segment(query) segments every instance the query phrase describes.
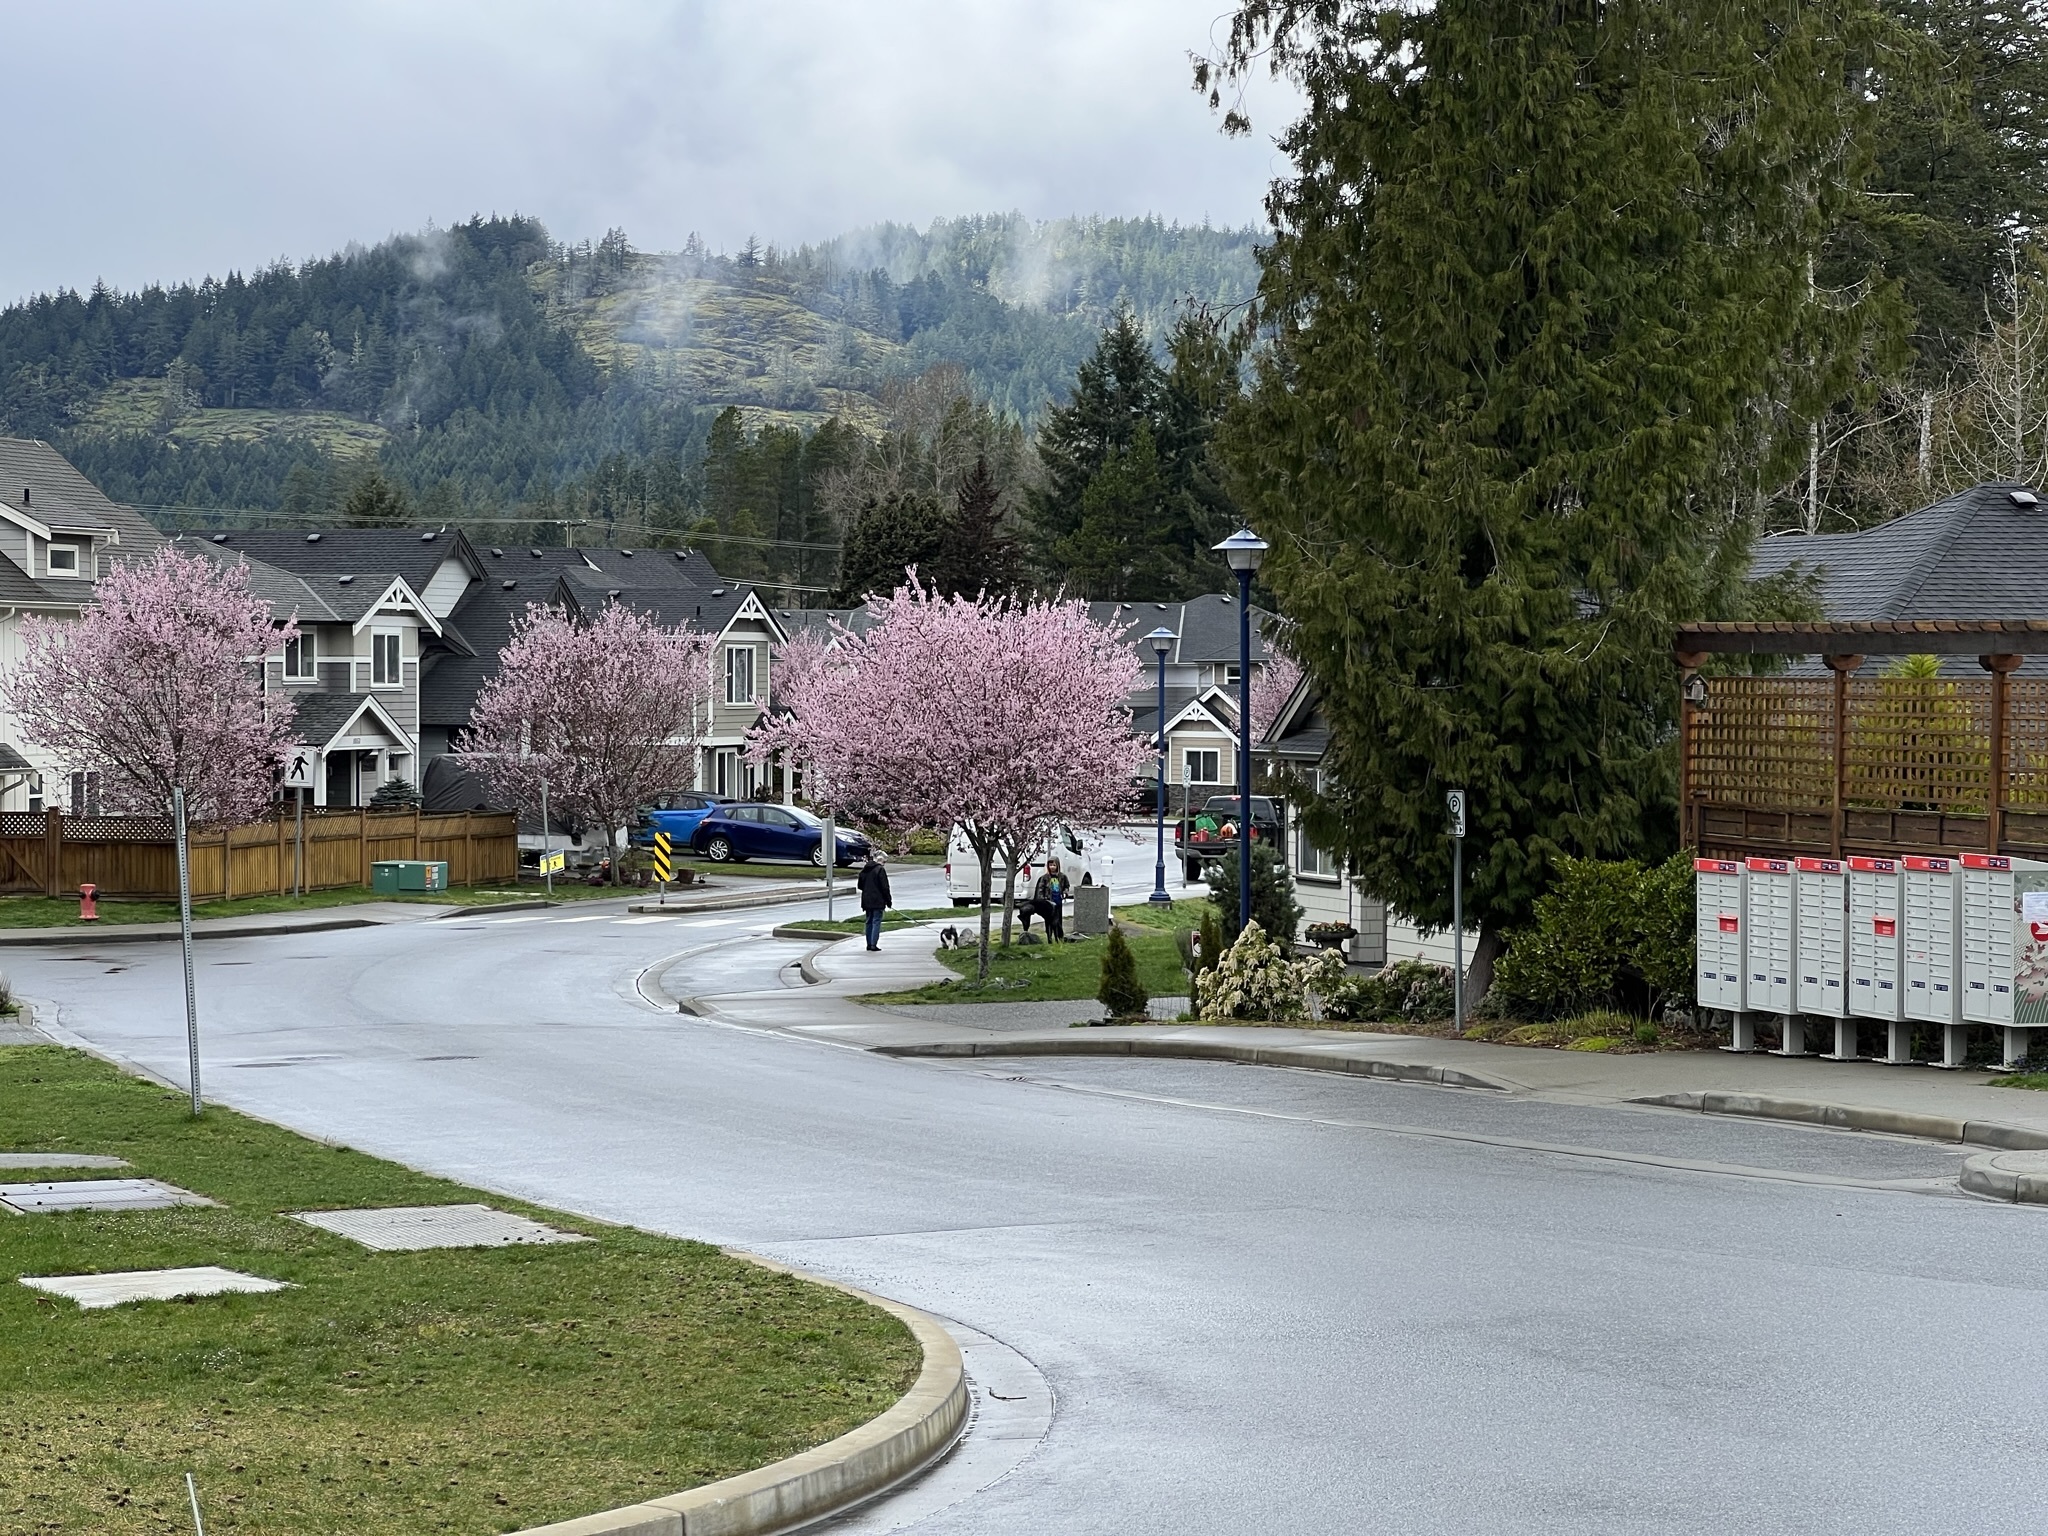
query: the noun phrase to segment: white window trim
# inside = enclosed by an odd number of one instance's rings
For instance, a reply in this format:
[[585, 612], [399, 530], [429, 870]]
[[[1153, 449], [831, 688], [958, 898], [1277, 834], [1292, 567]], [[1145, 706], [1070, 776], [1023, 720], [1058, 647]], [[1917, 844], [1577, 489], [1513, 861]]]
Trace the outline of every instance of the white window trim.
[[[1223, 755], [1220, 748], [1189, 748], [1182, 751], [1183, 782], [1189, 784], [1221, 784], [1220, 772], [1223, 761]], [[1197, 758], [1215, 758], [1215, 776], [1205, 777], [1197, 776], [1193, 770], [1193, 760]]]
[[292, 643], [288, 642], [282, 650], [281, 675], [284, 682], [309, 683], [318, 681], [318, 647], [315, 632], [307, 629], [300, 631], [297, 637], [298, 655], [305, 670], [296, 672], [292, 670]]
[[[754, 673], [756, 660], [755, 647], [750, 644], [730, 644], [725, 647], [725, 703], [729, 706], [746, 706], [756, 697]], [[735, 697], [736, 662], [743, 653], [745, 657], [746, 687]]]
[[[403, 645], [403, 631], [395, 629], [381, 629], [371, 631], [371, 654], [369, 666], [370, 683], [372, 688], [399, 689], [403, 687], [403, 676], [405, 659]], [[387, 638], [392, 641], [397, 654], [394, 677], [387, 681], [379, 681], [376, 674], [381, 647]]]
[[[46, 546], [45, 557], [46, 575], [76, 579], [81, 575], [83, 563], [83, 552], [75, 545], [53, 543]], [[60, 554], [69, 556], [72, 563], [68, 569], [59, 567], [55, 561]]]

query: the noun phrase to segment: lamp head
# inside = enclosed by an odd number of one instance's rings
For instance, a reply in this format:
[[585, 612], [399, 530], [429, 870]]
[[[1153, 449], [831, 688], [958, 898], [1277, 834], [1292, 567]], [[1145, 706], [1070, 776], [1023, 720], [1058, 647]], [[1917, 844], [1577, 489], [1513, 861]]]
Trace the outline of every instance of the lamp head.
[[1177, 638], [1175, 634], [1162, 626], [1151, 632], [1145, 637], [1158, 657], [1163, 659], [1171, 649]]
[[1247, 527], [1243, 527], [1212, 548], [1222, 554], [1233, 571], [1256, 573], [1269, 545]]

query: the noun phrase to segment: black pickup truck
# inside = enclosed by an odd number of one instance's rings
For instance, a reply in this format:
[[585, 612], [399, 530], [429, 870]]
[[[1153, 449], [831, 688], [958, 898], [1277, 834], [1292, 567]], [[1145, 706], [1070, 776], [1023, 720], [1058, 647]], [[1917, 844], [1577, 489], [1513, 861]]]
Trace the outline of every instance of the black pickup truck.
[[[1242, 806], [1238, 795], [1219, 794], [1210, 797], [1199, 810], [1190, 810], [1182, 816], [1176, 829], [1175, 848], [1180, 857], [1188, 861], [1212, 860], [1234, 852], [1238, 845], [1238, 823]], [[1281, 840], [1281, 819], [1279, 805], [1273, 798], [1256, 794], [1251, 797], [1253, 842], [1267, 842], [1278, 848]]]

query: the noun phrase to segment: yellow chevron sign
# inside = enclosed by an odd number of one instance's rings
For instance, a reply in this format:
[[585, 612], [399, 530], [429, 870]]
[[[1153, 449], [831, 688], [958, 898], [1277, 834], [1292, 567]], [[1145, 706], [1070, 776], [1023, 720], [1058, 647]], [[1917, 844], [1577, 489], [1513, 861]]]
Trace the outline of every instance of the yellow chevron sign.
[[670, 836], [665, 832], [657, 831], [654, 835], [654, 873], [661, 882], [667, 882], [673, 879], [672, 844]]

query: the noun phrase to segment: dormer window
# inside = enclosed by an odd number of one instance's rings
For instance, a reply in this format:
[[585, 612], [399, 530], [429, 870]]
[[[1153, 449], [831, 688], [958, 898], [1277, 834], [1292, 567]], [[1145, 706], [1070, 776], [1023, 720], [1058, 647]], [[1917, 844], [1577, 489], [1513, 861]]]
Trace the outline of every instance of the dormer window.
[[311, 682], [317, 680], [317, 646], [314, 631], [302, 630], [284, 646], [283, 679], [289, 682]]
[[76, 577], [80, 574], [79, 550], [76, 546], [52, 544], [48, 547], [46, 558], [47, 574], [54, 576]]
[[377, 687], [396, 687], [402, 684], [401, 657], [401, 636], [396, 632], [373, 632], [372, 639], [372, 684]]

